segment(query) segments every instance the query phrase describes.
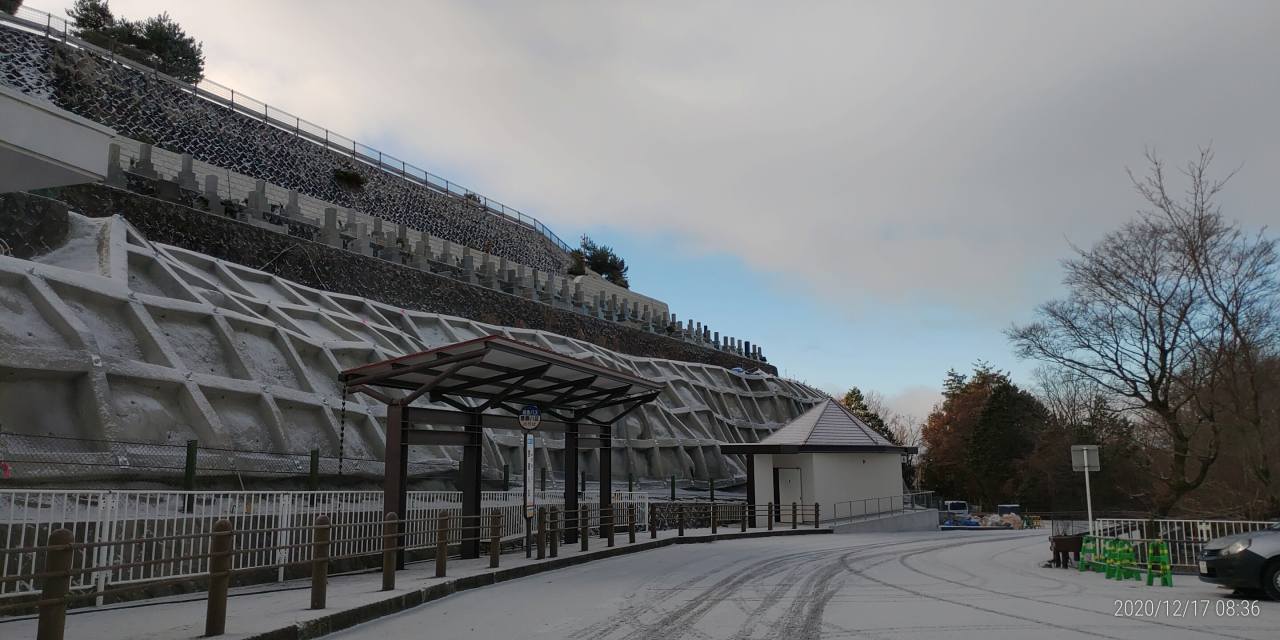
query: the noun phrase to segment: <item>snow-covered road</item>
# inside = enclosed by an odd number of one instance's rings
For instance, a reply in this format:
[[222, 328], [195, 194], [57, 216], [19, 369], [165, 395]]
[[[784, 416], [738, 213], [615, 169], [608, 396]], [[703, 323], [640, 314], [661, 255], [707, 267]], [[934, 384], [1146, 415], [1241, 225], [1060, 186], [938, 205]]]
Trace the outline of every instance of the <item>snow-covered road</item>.
[[[1049, 554], [1044, 530], [1029, 532], [955, 532], [840, 535], [742, 540], [670, 547], [554, 571], [452, 596], [335, 636], [341, 638], [467, 638], [512, 640], [522, 638], [623, 639], [627, 640], [753, 638], [935, 638], [1026, 639], [1051, 638], [1174, 639], [1220, 638], [1275, 639], [1280, 628], [1280, 603], [1261, 601], [1256, 616], [1240, 615], [1245, 603], [1192, 577], [1177, 576], [1175, 588], [1146, 587], [1144, 582], [1109, 582], [1101, 576], [1038, 566]], [[1207, 614], [1177, 618], [1162, 613], [1150, 618], [1116, 617], [1117, 600], [1209, 601]], [[1218, 601], [1233, 602], [1236, 618], [1219, 617]]]

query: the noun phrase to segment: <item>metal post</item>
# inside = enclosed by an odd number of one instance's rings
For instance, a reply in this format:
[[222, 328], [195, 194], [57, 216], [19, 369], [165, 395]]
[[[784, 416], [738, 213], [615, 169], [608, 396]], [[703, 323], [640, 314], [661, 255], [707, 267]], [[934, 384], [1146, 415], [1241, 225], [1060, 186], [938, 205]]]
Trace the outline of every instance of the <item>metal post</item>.
[[[384, 453], [384, 480], [383, 484], [384, 504], [382, 511], [386, 513], [407, 514], [407, 462], [408, 448], [405, 436], [407, 425], [403, 419], [404, 412], [402, 405], [390, 403], [387, 407], [386, 422], [386, 433]], [[397, 571], [404, 568], [405, 556], [404, 547], [406, 541], [403, 530], [399, 530], [397, 540], [396, 565]]]
[[615, 546], [614, 511], [612, 505], [602, 508], [602, 524], [606, 511], [608, 519], [607, 526], [607, 547], [611, 547]]
[[384, 520], [382, 543], [383, 547], [383, 574], [382, 591], [395, 590], [396, 571], [397, 523], [397, 517], [395, 513], [387, 513]]
[[205, 636], [216, 636], [224, 633], [227, 609], [227, 596], [230, 578], [231, 560], [231, 553], [233, 545], [232, 526], [230, 520], [222, 519], [214, 523], [212, 539], [210, 544], [209, 589], [207, 600]]
[[589, 513], [588, 506], [584, 504], [580, 506], [579, 516], [580, 536], [580, 550], [584, 552], [588, 551], [589, 547]]
[[710, 501], [713, 503], [715, 502], [715, 481], [713, 477], [708, 480], [709, 486]]
[[540, 469], [540, 491], [544, 492], [546, 491], [547, 469], [545, 466]]
[[772, 531], [774, 528], [774, 503], [768, 503], [766, 521], [767, 519], [767, 530]]
[[[191, 439], [186, 442], [186, 454], [183, 487], [184, 491], [191, 492], [195, 490], [196, 472], [198, 453], [198, 440]], [[194, 495], [188, 494], [185, 499], [185, 510], [189, 513], [194, 510]]]
[[509, 464], [505, 463], [503, 465], [503, 491], [510, 491], [510, 469]]
[[580, 492], [585, 492], [587, 487], [587, 471], [580, 471]]
[[634, 476], [628, 473], [628, 493], [634, 493]]
[[676, 499], [676, 477], [673, 473], [670, 478], [670, 501], [674, 503]]
[[549, 543], [549, 555], [552, 559], [558, 556], [558, 550], [560, 533], [559, 512], [558, 508], [553, 506], [550, 510]]
[[798, 519], [797, 521], [798, 506], [796, 502], [793, 502], [791, 507], [791, 528], [796, 530]]
[[547, 531], [546, 511], [545, 507], [538, 507], [537, 514], [538, 525], [536, 538], [537, 558], [540, 560], [546, 558]]
[[815, 518], [814, 527], [815, 529], [819, 528], [820, 514], [820, 510], [819, 503], [814, 502], [814, 514]]
[[629, 543], [633, 545], [636, 541], [636, 521], [635, 504], [630, 502], [627, 506], [628, 530]]
[[490, 540], [489, 546], [490, 558], [490, 568], [499, 568], [499, 557], [501, 549], [502, 515], [498, 508], [493, 508], [491, 515]]
[[442, 513], [438, 516], [436, 554], [435, 561], [436, 565], [435, 576], [438, 578], [446, 577], [447, 552], [449, 525], [449, 517], [447, 513]]
[[468, 436], [468, 443], [464, 448], [464, 455], [461, 467], [462, 475], [461, 487], [463, 491], [462, 518], [458, 524], [462, 535], [461, 546], [461, 557], [468, 559], [480, 558], [480, 547], [479, 540], [482, 535], [481, 508], [483, 439], [483, 415], [478, 411], [473, 411], [466, 432]]
[[656, 539], [658, 534], [657, 517], [656, 504], [651, 504], [649, 511], [649, 526], [651, 539]]
[[320, 449], [311, 449], [310, 454], [310, 464], [308, 486], [310, 491], [317, 491], [319, 487]]
[[741, 518], [740, 528], [741, 532], [746, 532], [748, 527], [747, 523], [748, 513], [747, 506], [744, 502], [738, 509], [742, 517]]
[[1090, 482], [1088, 449], [1082, 450], [1084, 466], [1084, 475], [1086, 487], [1086, 500], [1088, 523], [1088, 529], [1090, 537], [1094, 535], [1094, 523], [1092, 513], [1091, 493]]
[[678, 504], [677, 507], [678, 537], [683, 537], [684, 535], [685, 515], [684, 504]]
[[578, 465], [578, 437], [579, 425], [575, 423], [568, 423], [565, 430], [563, 455], [564, 465], [564, 524], [563, 528], [564, 540], [565, 544], [572, 544], [576, 539], [578, 532], [579, 495], [577, 487]]
[[713, 535], [717, 533], [718, 529], [717, 506], [715, 502], [710, 502], [710, 522], [711, 532]]
[[324, 609], [326, 605], [328, 564], [330, 541], [330, 520], [326, 515], [321, 515], [316, 518], [315, 523], [311, 569], [311, 601], [310, 608], [314, 610]]
[[45, 554], [45, 572], [49, 575], [44, 579], [40, 596], [39, 614], [36, 639], [41, 640], [62, 640], [65, 632], [66, 594], [69, 589], [73, 554], [70, 546], [74, 540], [71, 530], [60, 528], [51, 533], [47, 542], [49, 548]]

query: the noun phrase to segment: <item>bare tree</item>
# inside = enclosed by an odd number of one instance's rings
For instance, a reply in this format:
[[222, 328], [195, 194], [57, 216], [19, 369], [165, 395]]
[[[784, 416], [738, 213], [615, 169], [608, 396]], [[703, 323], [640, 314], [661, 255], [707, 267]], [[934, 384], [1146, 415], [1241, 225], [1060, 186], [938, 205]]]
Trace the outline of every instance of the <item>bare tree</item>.
[[1159, 490], [1153, 503], [1157, 512], [1166, 514], [1189, 492], [1202, 485], [1220, 453], [1225, 429], [1233, 434], [1242, 427], [1232, 390], [1240, 386], [1238, 369], [1275, 347], [1276, 243], [1261, 234], [1251, 235], [1223, 218], [1215, 199], [1231, 176], [1216, 180], [1208, 175], [1213, 153], [1206, 149], [1182, 171], [1189, 183], [1186, 193], [1174, 199], [1168, 192], [1164, 163], [1148, 152], [1149, 173], [1132, 181], [1150, 207], [1090, 249], [1079, 249], [1064, 265], [1068, 297], [1040, 305], [1035, 323], [1012, 327], [1008, 333], [1019, 355], [1061, 368], [1123, 401], [1139, 424], [1149, 428]]

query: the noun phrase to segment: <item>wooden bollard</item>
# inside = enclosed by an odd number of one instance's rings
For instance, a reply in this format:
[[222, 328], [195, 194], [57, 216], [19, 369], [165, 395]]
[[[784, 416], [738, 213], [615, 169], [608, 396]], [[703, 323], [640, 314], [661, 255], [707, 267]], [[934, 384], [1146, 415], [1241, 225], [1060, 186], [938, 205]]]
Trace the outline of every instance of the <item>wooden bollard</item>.
[[774, 503], [770, 502], [767, 508], [767, 529], [771, 531], [774, 529]]
[[310, 608], [314, 610], [326, 608], [327, 588], [327, 577], [331, 534], [330, 519], [325, 515], [321, 515], [316, 518], [314, 531], [311, 570], [311, 599]]
[[684, 536], [685, 515], [684, 504], [677, 504], [677, 514], [678, 534], [679, 538]]
[[819, 503], [814, 502], [814, 517], [815, 515], [814, 527], [815, 529], [819, 528], [820, 517], [820, 510]]
[[791, 506], [791, 528], [796, 530], [798, 519], [797, 521], [798, 506], [796, 502], [793, 502]]
[[[615, 547], [615, 534], [614, 519], [615, 507], [611, 505], [606, 509], [608, 518], [606, 535], [607, 543], [607, 547]], [[602, 518], [604, 514], [602, 511]]]
[[232, 524], [229, 520], [221, 519], [214, 523], [212, 539], [210, 543], [209, 586], [207, 603], [205, 636], [216, 636], [224, 633], [227, 609], [227, 598], [229, 584], [233, 543]]
[[636, 541], [636, 521], [635, 504], [630, 502], [627, 506], [628, 528], [628, 532], [629, 544], [634, 544]]
[[580, 550], [584, 552], [589, 551], [589, 509], [585, 504], [580, 506], [579, 527], [580, 525]]
[[538, 507], [537, 512], [536, 554], [536, 558], [540, 560], [546, 558], [547, 533], [547, 515], [545, 507]]
[[398, 532], [398, 524], [397, 517], [394, 512], [390, 512], [385, 515], [382, 540], [383, 560], [382, 591], [395, 590], [396, 574], [396, 552]]
[[70, 585], [70, 573], [73, 557], [72, 549], [73, 535], [69, 529], [60, 528], [53, 531], [49, 536], [45, 558], [45, 573], [50, 574], [43, 580], [36, 638], [40, 640], [62, 640], [65, 632], [66, 595]]
[[549, 556], [555, 559], [558, 555], [558, 550], [560, 534], [559, 509], [553, 506], [550, 510], [549, 543]]
[[498, 568], [501, 549], [502, 515], [500, 511], [496, 508], [491, 511], [490, 526], [490, 543], [489, 547], [490, 557], [490, 568]]
[[449, 517], [447, 513], [441, 513], [438, 517], [436, 553], [435, 560], [435, 576], [438, 578], [446, 577], [447, 563], [447, 554], [449, 523]]
[[717, 506], [715, 502], [712, 502], [710, 508], [711, 532], [713, 535], [717, 533], [718, 529]]

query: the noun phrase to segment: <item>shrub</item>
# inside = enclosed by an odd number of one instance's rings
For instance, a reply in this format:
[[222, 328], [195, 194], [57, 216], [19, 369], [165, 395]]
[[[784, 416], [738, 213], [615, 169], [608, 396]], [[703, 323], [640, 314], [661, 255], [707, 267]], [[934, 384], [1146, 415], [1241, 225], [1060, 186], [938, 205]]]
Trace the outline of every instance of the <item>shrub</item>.
[[0, 11], [7, 13], [11, 15], [15, 15], [18, 9], [22, 4], [23, 0], [0, 0]]
[[364, 175], [353, 169], [349, 168], [336, 168], [333, 172], [333, 178], [334, 182], [345, 189], [354, 190], [358, 190], [362, 188], [367, 180]]

